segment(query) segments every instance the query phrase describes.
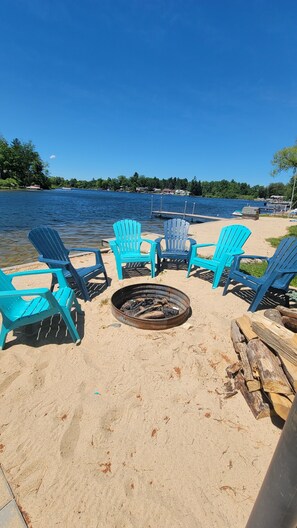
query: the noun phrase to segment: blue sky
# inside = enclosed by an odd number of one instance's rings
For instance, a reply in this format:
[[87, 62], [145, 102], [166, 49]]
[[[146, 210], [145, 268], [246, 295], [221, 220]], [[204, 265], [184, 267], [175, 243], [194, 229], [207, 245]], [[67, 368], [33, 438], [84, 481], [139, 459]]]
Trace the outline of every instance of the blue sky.
[[[297, 138], [297, 102], [296, 33], [297, 2], [290, 0], [113, 0], [2, 0], [0, 8], [0, 133], [8, 140], [18, 137], [23, 141], [32, 140], [44, 161], [48, 161], [51, 174], [69, 178], [83, 179], [131, 176], [135, 171], [150, 177], [184, 177], [204, 180], [231, 179], [265, 185], [271, 183], [271, 159], [277, 150], [294, 144]], [[287, 182], [290, 175], [285, 173], [276, 180]]]

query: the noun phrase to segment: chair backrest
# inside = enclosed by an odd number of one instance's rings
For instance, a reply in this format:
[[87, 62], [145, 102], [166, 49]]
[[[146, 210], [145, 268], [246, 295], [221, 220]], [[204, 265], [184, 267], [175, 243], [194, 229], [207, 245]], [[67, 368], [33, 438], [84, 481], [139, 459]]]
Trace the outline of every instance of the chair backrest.
[[294, 237], [286, 237], [282, 239], [274, 254], [270, 259], [265, 273], [266, 276], [277, 274], [280, 269], [284, 270], [288, 270], [292, 269], [296, 271], [291, 274], [285, 274], [282, 279], [278, 279], [278, 283], [283, 282], [283, 287], [286, 287], [291, 281], [295, 274], [297, 274], [297, 237], [293, 236]]
[[[5, 314], [8, 318], [10, 313], [15, 312], [17, 307], [25, 304], [25, 302], [20, 295], [16, 297], [6, 298], [0, 298], [0, 311], [3, 315]], [[15, 291], [15, 289], [11, 282], [1, 269], [0, 272], [0, 292], [9, 291]]]
[[164, 222], [164, 237], [167, 251], [184, 251], [185, 247], [188, 236], [188, 232], [190, 223], [181, 218], [174, 218]]
[[49, 227], [45, 226], [41, 226], [31, 230], [28, 237], [40, 255], [47, 259], [60, 260], [69, 261], [69, 252], [65, 247], [57, 231]]
[[[229, 226], [226, 226], [221, 230], [214, 255], [214, 260], [219, 260], [227, 253], [232, 253], [232, 250], [237, 249], [241, 249], [251, 233], [250, 229], [245, 226], [238, 224], [234, 224]], [[227, 267], [231, 265], [233, 258], [231, 255], [226, 262]]]
[[117, 243], [119, 247], [121, 253], [125, 253], [129, 252], [139, 251], [141, 240], [141, 224], [136, 221], [128, 219], [124, 219], [113, 224], [113, 227]]

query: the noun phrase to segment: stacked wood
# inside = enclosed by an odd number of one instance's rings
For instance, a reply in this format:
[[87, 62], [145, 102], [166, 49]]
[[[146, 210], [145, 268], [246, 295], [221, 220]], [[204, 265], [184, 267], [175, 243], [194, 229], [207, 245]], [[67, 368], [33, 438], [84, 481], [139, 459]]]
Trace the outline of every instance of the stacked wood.
[[273, 411], [286, 421], [297, 389], [297, 333], [297, 310], [279, 306], [275, 309], [256, 313], [250, 317], [245, 315], [231, 322], [231, 338], [239, 361], [227, 368], [227, 375], [234, 380], [235, 388], [241, 392], [254, 415], [257, 419], [269, 416]]

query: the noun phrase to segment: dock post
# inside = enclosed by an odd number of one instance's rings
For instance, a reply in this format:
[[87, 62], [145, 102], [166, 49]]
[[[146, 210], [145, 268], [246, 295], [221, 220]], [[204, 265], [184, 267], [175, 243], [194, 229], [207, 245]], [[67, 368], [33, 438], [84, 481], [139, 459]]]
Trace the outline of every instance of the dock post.
[[154, 217], [153, 216], [153, 194], [151, 197], [151, 209], [150, 218]]
[[185, 201], [184, 211], [183, 216], [185, 218], [186, 211], [187, 205], [187, 201]]
[[160, 210], [161, 214], [163, 209], [162, 208], [163, 197], [161, 194], [160, 201]]

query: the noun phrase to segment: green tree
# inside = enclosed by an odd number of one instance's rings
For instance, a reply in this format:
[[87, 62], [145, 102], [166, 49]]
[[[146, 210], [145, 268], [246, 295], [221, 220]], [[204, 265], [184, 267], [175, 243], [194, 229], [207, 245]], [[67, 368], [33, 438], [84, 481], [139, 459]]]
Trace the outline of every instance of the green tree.
[[272, 176], [275, 176], [281, 172], [291, 170], [293, 174], [293, 178], [292, 183], [290, 181], [290, 187], [292, 184], [291, 203], [291, 207], [296, 199], [296, 193], [295, 188], [296, 190], [297, 162], [297, 140], [294, 145], [290, 147], [286, 147], [280, 150], [275, 153], [271, 164], [275, 167], [272, 172]]
[[9, 144], [4, 138], [0, 138], [0, 175], [1, 179], [13, 178], [19, 186], [26, 186], [34, 184], [38, 184], [43, 188], [50, 188], [50, 181], [48, 177], [48, 173], [46, 164], [41, 159], [32, 142], [22, 142], [16, 138]]

